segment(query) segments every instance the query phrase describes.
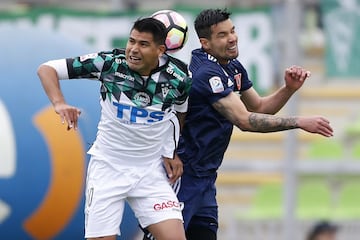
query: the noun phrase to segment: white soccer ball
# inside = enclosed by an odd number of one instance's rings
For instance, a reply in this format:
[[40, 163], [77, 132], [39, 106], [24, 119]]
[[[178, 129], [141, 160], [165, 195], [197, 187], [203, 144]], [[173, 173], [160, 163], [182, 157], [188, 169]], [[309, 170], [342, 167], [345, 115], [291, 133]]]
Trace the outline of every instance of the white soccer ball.
[[181, 49], [182, 49], [186, 42], [188, 37], [188, 27], [186, 21], [182, 15], [175, 11], [171, 10], [160, 10], [151, 15], [153, 17], [163, 22], [166, 27], [167, 31], [167, 35], [166, 42], [167, 52], [169, 52], [173, 53]]

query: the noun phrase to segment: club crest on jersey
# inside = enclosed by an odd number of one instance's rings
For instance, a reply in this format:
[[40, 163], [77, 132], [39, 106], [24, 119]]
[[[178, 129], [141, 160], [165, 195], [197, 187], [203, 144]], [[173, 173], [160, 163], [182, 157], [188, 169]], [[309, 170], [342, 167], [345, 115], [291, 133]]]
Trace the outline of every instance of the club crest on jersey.
[[224, 91], [224, 87], [222, 83], [221, 78], [217, 76], [213, 76], [215, 77], [211, 77], [209, 80], [210, 85], [213, 92], [214, 93], [218, 93]]
[[150, 103], [150, 97], [147, 93], [143, 92], [139, 92], [134, 95], [133, 99], [137, 106], [139, 106], [144, 107], [149, 105]]
[[170, 84], [168, 83], [164, 83], [160, 85], [162, 86], [161, 87], [163, 98], [165, 98], [169, 92], [169, 88]]
[[241, 86], [241, 75], [242, 77], [241, 73], [237, 73], [239, 74], [234, 75], [234, 79], [235, 79], [238, 90], [240, 90]]

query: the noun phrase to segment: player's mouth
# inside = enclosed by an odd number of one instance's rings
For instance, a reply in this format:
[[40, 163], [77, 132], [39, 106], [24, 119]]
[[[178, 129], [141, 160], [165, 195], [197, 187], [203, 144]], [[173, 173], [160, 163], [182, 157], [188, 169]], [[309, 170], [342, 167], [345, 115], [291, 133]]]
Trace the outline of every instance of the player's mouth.
[[129, 56], [130, 63], [135, 64], [136, 64], [140, 63], [142, 59], [139, 57], [133, 56]]
[[229, 47], [228, 46], [227, 51], [233, 52], [236, 52], [237, 50], [237, 45], [234, 45]]

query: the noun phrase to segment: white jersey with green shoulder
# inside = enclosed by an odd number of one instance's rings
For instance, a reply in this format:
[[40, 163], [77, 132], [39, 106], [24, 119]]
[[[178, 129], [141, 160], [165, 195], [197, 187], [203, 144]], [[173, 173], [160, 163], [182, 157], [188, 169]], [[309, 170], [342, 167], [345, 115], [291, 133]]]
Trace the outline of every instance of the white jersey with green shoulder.
[[101, 82], [100, 92], [101, 116], [98, 126], [98, 130], [96, 140], [88, 152], [90, 154], [100, 156], [107, 160], [122, 164], [127, 163], [138, 165], [143, 165], [162, 156], [172, 158], [178, 143], [179, 133], [179, 124], [175, 112], [186, 112], [188, 95], [191, 85], [191, 78], [188, 73], [187, 65], [179, 60], [167, 55], [161, 56], [159, 67], [151, 72], [150, 76], [141, 76], [129, 68], [126, 62], [124, 49], [115, 49], [108, 52], [101, 52], [72, 58], [50, 61], [46, 64], [55, 68], [60, 79], [72, 79], [81, 78], [96, 79]]

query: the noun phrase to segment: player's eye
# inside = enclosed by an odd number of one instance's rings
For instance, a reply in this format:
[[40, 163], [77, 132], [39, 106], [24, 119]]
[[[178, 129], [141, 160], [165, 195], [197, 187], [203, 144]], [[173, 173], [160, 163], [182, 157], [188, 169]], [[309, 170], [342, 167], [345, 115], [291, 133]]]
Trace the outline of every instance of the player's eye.
[[148, 47], [150, 44], [147, 42], [142, 42], [140, 43], [141, 47]]

